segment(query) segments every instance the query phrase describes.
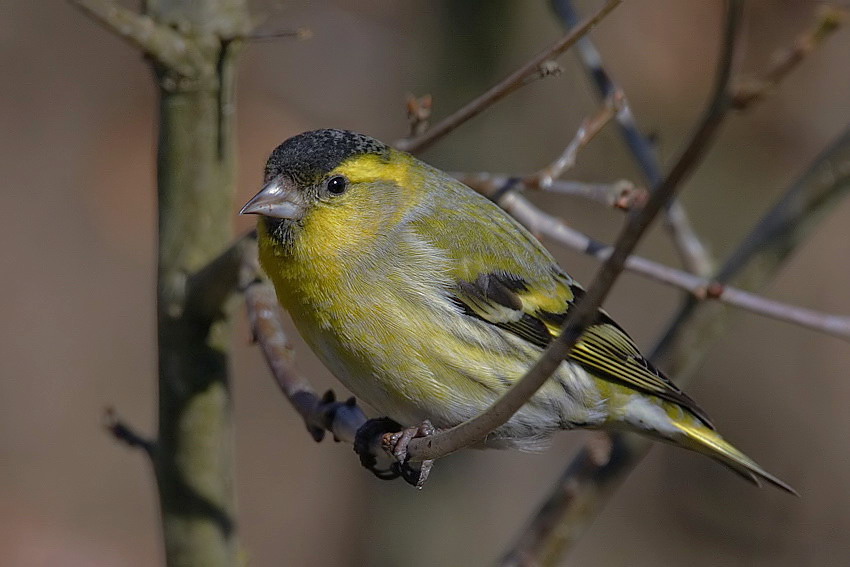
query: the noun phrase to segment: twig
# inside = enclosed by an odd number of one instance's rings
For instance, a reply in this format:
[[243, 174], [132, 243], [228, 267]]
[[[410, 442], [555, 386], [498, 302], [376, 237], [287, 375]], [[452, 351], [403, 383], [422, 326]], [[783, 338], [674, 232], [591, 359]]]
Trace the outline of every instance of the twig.
[[187, 78], [197, 78], [214, 74], [215, 69], [194, 44], [179, 32], [165, 25], [161, 25], [148, 16], [136, 13], [112, 0], [69, 0], [76, 6], [106, 28], [141, 49], [144, 53], [171, 70]]
[[[681, 203], [677, 200], [672, 200], [668, 206], [665, 217], [665, 226], [670, 234], [685, 268], [689, 271], [707, 277], [713, 270], [714, 261], [693, 228]], [[650, 186], [657, 186], [662, 180], [662, 169], [653, 145], [641, 132], [636, 122], [627, 98], [622, 94], [622, 100], [616, 116], [620, 132], [632, 155], [637, 162]], [[605, 99], [622, 90], [614, 81], [604, 67], [601, 55], [587, 36], [578, 42], [577, 53], [584, 68], [596, 87], [599, 98]], [[570, 0], [552, 0], [552, 7], [566, 29], [572, 27], [579, 19], [578, 13]]]
[[131, 447], [142, 449], [149, 457], [153, 458], [156, 448], [155, 442], [139, 434], [130, 426], [118, 417], [114, 408], [107, 407], [104, 413], [104, 427], [118, 440]]
[[259, 344], [277, 384], [291, 404], [302, 417], [309, 432], [317, 442], [323, 439], [326, 431], [332, 432], [335, 440], [353, 443], [357, 431], [367, 420], [361, 409], [356, 404], [354, 398], [338, 403], [330, 390], [320, 399], [308, 380], [294, 370], [294, 352], [289, 343], [281, 321], [280, 314], [274, 291], [268, 283], [260, 279], [255, 254], [246, 256], [241, 276], [249, 322], [253, 337]]
[[[850, 341], [850, 317], [824, 313], [776, 301], [724, 284], [717, 280], [702, 277], [658, 263], [642, 257], [632, 255], [626, 261], [626, 269], [661, 283], [686, 291], [696, 300], [715, 300], [757, 314], [829, 334]], [[517, 193], [513, 191], [504, 195], [498, 200], [498, 204], [534, 233], [548, 238], [569, 248], [603, 261], [609, 257], [613, 248], [570, 227], [561, 219], [544, 212]], [[468, 176], [460, 179], [465, 183], [486, 196], [498, 191], [498, 186], [493, 184], [493, 180], [506, 180], [504, 177], [485, 177], [483, 183], [474, 177]]]
[[[823, 152], [754, 229], [725, 264], [718, 277], [725, 281], [737, 280], [752, 290], [764, 286], [779, 270], [819, 223], [850, 191], [850, 127]], [[616, 434], [611, 436], [613, 449], [607, 463], [594, 462], [589, 448], [583, 448], [573, 460], [516, 544], [503, 560], [502, 565], [520, 565], [531, 556], [541, 565], [550, 565], [578, 539], [615, 490], [654, 444], [641, 438]], [[728, 310], [701, 308], [693, 301], [686, 304], [672, 320], [667, 332], [653, 352], [652, 359], [672, 370], [682, 386], [693, 377], [713, 344], [723, 335]]]
[[398, 140], [394, 145], [399, 149], [412, 153], [421, 152], [453, 130], [525, 84], [526, 79], [540, 72], [541, 65], [563, 53], [583, 37], [617, 6], [623, 1], [621, 0], [609, 0], [594, 15], [586, 19], [549, 47], [538, 54], [503, 80], [463, 107], [438, 123], [420, 136]]
[[307, 40], [313, 38], [313, 32], [310, 28], [302, 27], [295, 29], [290, 29], [266, 32], [255, 32], [245, 37], [245, 40], [250, 41], [266, 41], [284, 38], [294, 38], [300, 40]]
[[427, 130], [433, 106], [433, 100], [431, 95], [427, 94], [420, 97], [408, 94], [406, 104], [411, 137], [417, 136], [422, 134]]
[[603, 105], [595, 115], [584, 120], [573, 139], [558, 158], [546, 167], [523, 180], [526, 187], [544, 189], [549, 189], [552, 185], [554, 180], [558, 179], [563, 173], [574, 166], [578, 152], [583, 148], [614, 118], [623, 100], [622, 92], [618, 91], [605, 99]]
[[[645, 188], [637, 187], [628, 180], [619, 180], [609, 184], [603, 183], [588, 183], [569, 180], [559, 180], [555, 179], [548, 188], [549, 192], [579, 197], [621, 210], [627, 211], [643, 205], [649, 196]], [[509, 192], [514, 193], [526, 188], [525, 177], [511, 176], [486, 172], [452, 172], [451, 176], [497, 202], [501, 202], [500, 196]]]
[[816, 49], [834, 32], [849, 19], [847, 9], [826, 4], [818, 9], [815, 21], [810, 28], [799, 35], [793, 45], [776, 55], [772, 64], [760, 77], [746, 81], [736, 87], [733, 93], [731, 103], [736, 110], [743, 110], [767, 96], [810, 54]]

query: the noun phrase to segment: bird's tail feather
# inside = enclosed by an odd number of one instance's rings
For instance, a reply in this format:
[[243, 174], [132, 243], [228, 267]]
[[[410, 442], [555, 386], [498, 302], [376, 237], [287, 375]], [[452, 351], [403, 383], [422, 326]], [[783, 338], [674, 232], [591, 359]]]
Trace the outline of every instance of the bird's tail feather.
[[682, 432], [683, 438], [676, 441], [680, 444], [695, 451], [706, 455], [716, 460], [744, 478], [757, 485], [761, 486], [760, 479], [790, 493], [799, 496], [797, 492], [786, 483], [766, 471], [754, 461], [725, 440], [716, 432], [695, 421], [689, 423], [675, 422], [676, 427]]

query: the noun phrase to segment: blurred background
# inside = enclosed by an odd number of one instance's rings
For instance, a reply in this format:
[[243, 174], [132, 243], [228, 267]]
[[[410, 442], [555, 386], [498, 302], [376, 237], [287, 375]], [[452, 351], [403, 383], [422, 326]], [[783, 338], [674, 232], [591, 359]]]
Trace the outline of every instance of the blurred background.
[[[63, 2], [4, 1], [0, 10], [0, 125], [0, 169], [4, 276], [0, 282], [0, 564], [14, 566], [155, 566], [163, 560], [153, 476], [144, 456], [113, 441], [100, 424], [104, 408], [111, 405], [143, 433], [155, 432], [154, 195], [155, 90], [150, 71], [137, 52]], [[801, 492], [800, 500], [771, 489], [757, 490], [704, 457], [658, 445], [632, 475], [573, 552], [574, 565], [846, 565], [850, 560], [850, 494], [849, 345], [837, 339], [742, 312], [689, 390], [732, 442]], [[562, 433], [545, 454], [467, 451], [439, 462], [425, 490], [379, 481], [361, 469], [349, 446], [313, 442], [274, 384], [238, 312], [233, 339], [238, 525], [246, 559], [250, 565], [487, 565], [500, 555], [525, 523], [587, 433]], [[265, 31], [309, 26], [312, 40], [281, 39], [247, 45], [240, 68], [238, 111], [240, 171], [233, 223], [244, 231], [252, 220], [235, 218], [239, 206], [258, 189], [265, 157], [281, 140], [306, 129], [337, 127], [359, 130], [391, 142], [406, 133], [404, 95], [432, 93], [438, 120], [521, 64], [562, 33], [546, 2], [340, 0], [323, 2], [255, 0], [252, 7]], [[850, 30], [840, 30], [802, 64], [775, 95], [745, 114], [730, 116], [708, 158], [686, 185], [683, 198], [696, 227], [719, 259], [725, 257], [767, 207], [850, 121]], [[656, 135], [661, 156], [668, 164], [700, 112], [712, 80], [722, 9], [720, 1], [629, 0], [592, 34], [613, 76], [623, 85], [642, 128]], [[597, 104], [573, 56], [565, 54], [562, 74], [530, 85], [456, 131], [422, 157], [445, 170], [529, 172], [550, 163]], [[850, 200], [844, 200], [765, 292], [770, 297], [828, 312], [850, 314]], [[818, 4], [809, 1], [755, 0], [748, 2], [739, 70], [758, 72], [811, 21]], [[621, 279], [606, 307], [645, 349], [650, 347], [678, 303], [677, 292], [629, 274]], [[567, 177], [588, 181], [643, 180], [611, 127], [591, 143]], [[622, 222], [621, 214], [578, 199], [533, 197], [580, 229], [609, 242]], [[293, 333], [300, 368], [320, 386], [341, 389]], [[678, 260], [662, 230], [655, 229], [639, 252], [675, 266]], [[581, 281], [588, 282], [597, 264], [572, 252], [552, 248], [562, 264]]]

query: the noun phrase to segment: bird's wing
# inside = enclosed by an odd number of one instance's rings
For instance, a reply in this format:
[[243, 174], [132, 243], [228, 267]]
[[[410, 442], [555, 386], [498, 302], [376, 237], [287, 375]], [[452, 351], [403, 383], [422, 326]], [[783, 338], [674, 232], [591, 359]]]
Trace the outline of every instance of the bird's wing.
[[[458, 279], [451, 298], [466, 314], [506, 330], [543, 349], [557, 336], [570, 308], [584, 294], [584, 290], [556, 266], [552, 265], [550, 282], [532, 282], [514, 274], [498, 271], [479, 275], [472, 281]], [[593, 375], [676, 403], [691, 412], [708, 426], [712, 427], [708, 418], [699, 407], [661, 372], [642, 356], [634, 342], [625, 331], [601, 309], [595, 323], [588, 327], [569, 355], [569, 359], [578, 364]]]
[[[534, 236], [494, 203], [447, 177], [438, 192], [430, 194], [429, 213], [412, 223], [417, 233], [450, 259], [451, 298], [466, 314], [505, 330], [541, 348], [545, 348], [559, 333], [568, 311], [585, 291], [562, 269]], [[711, 428], [710, 420], [699, 407], [661, 372], [643, 357], [630, 336], [601, 309], [596, 322], [587, 329], [570, 353], [569, 359], [599, 378], [674, 402], [692, 413]]]

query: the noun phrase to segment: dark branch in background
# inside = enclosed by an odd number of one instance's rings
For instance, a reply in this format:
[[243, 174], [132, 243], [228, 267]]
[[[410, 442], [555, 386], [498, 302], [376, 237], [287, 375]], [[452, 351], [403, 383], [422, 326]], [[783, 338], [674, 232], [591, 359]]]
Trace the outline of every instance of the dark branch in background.
[[[668, 204], [665, 217], [665, 225], [672, 237], [686, 270], [699, 275], [706, 276], [713, 270], [713, 260], [692, 227], [684, 209], [677, 199]], [[657, 186], [662, 180], [662, 169], [653, 144], [641, 133], [625, 95], [621, 94], [622, 100], [616, 116], [621, 135], [650, 186]], [[589, 38], [585, 37], [578, 42], [576, 51], [586, 72], [596, 88], [599, 98], [605, 99], [622, 90], [614, 81], [604, 67], [601, 55]], [[551, 0], [552, 7], [565, 28], [573, 27], [579, 19], [579, 14], [570, 0]]]
[[711, 103], [695, 132], [665, 179], [654, 188], [645, 206], [632, 214], [617, 240], [610, 256], [603, 264], [586, 293], [570, 312], [559, 336], [550, 343], [534, 366], [484, 413], [455, 427], [426, 438], [412, 440], [407, 451], [412, 461], [422, 461], [434, 459], [482, 441], [488, 433], [507, 422], [514, 413], [528, 401], [564, 360], [587, 326], [593, 322], [599, 308], [625, 266], [626, 260], [659, 211], [674, 197], [676, 189], [696, 165], [711, 141], [728, 108], [727, 86], [730, 77], [738, 24], [740, 20], [741, 4], [736, 1], [729, 9], [718, 73]]
[[[563, 53], [583, 37], [617, 6], [623, 0], [608, 0], [600, 10], [573, 28], [564, 36], [493, 87], [419, 136], [398, 140], [394, 145], [399, 149], [412, 153], [421, 152], [468, 120], [479, 114], [493, 104], [526, 84], [528, 79], [536, 75], [546, 76], [550, 74], [544, 64]], [[542, 65], [545, 72], [541, 73]]]
[[[720, 270], [718, 278], [722, 281], [734, 281], [750, 289], [756, 289], [768, 283], [829, 212], [850, 192], [850, 127], [819, 156], [808, 170], [764, 217]], [[503, 560], [502, 565], [525, 565], [528, 558], [533, 558], [540, 565], [554, 565], [563, 553], [574, 545], [614, 492], [653, 445], [640, 437], [615, 434], [609, 437], [613, 448], [607, 461], [595, 461], [592, 447], [587, 446], [579, 452], [513, 548]], [[715, 342], [723, 336], [728, 319], [729, 310], [692, 301], [686, 303], [672, 320], [664, 337], [655, 348], [651, 358], [672, 371], [680, 385], [687, 383], [694, 375]]]

